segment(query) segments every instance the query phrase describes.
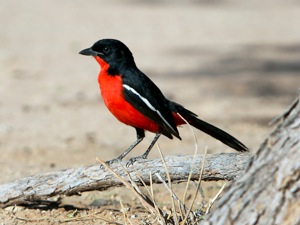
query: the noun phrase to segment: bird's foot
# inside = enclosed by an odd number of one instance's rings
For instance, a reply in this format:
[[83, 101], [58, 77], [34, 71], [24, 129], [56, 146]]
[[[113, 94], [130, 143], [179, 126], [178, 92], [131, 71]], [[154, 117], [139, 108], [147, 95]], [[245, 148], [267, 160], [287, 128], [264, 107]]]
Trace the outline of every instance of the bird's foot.
[[[117, 158], [104, 162], [108, 165], [106, 166], [111, 166], [111, 165], [116, 163], [120, 163], [122, 160], [118, 158]], [[100, 169], [105, 169], [104, 165], [101, 164], [100, 167]]]
[[128, 167], [132, 165], [137, 161], [143, 160], [147, 158], [147, 156], [141, 155], [142, 156], [134, 157], [130, 158], [126, 164], [126, 167]]

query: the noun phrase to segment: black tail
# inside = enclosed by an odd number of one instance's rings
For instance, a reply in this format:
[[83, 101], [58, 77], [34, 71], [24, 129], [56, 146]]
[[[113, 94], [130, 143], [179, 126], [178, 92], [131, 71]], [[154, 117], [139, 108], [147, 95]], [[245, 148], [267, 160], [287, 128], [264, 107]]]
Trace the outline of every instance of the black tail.
[[248, 148], [242, 143], [234, 137], [229, 134], [226, 132], [206, 122], [195, 117], [193, 119], [188, 120], [191, 125], [198, 129], [215, 138], [222, 142], [228, 146], [238, 151], [245, 152], [243, 151], [248, 151]]
[[234, 137], [229, 134], [226, 132], [198, 118], [197, 119], [197, 115], [190, 111], [186, 109], [182, 106], [176, 103], [172, 102], [170, 103], [174, 103], [173, 107], [175, 107], [175, 111], [177, 112], [193, 126], [198, 129], [213, 137], [217, 139], [228, 146], [238, 151], [244, 152], [249, 150], [246, 146]]

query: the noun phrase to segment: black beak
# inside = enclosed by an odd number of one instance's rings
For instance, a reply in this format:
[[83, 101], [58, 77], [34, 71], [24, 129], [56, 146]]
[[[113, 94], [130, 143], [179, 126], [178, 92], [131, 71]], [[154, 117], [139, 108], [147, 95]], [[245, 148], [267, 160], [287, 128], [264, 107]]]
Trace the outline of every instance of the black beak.
[[90, 48], [86, 48], [88, 49], [81, 50], [79, 53], [79, 54], [89, 56], [97, 56], [97, 52], [94, 51]]

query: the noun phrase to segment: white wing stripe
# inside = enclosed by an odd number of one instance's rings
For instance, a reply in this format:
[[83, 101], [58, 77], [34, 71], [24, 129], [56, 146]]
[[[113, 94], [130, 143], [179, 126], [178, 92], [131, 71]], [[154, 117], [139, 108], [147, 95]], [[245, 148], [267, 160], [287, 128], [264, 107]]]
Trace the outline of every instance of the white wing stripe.
[[158, 110], [154, 108], [148, 100], [139, 94], [136, 90], [129, 86], [125, 84], [123, 84], [123, 87], [130, 91], [139, 97], [151, 110], [156, 112], [165, 123], [172, 129], [173, 129], [172, 127], [165, 119]]
[[146, 98], [142, 97], [139, 93], [129, 86], [125, 84], [123, 84], [123, 87], [130, 91], [139, 97], [152, 111], [156, 111], [157, 113], [157, 111]]

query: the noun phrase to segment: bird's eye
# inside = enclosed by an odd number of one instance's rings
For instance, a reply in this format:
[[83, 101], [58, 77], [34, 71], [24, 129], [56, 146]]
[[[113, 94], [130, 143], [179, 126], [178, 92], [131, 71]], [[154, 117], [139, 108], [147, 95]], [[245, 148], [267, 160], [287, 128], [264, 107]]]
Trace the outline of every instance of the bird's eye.
[[110, 49], [109, 47], [105, 47], [104, 46], [103, 51], [105, 54], [109, 53]]

